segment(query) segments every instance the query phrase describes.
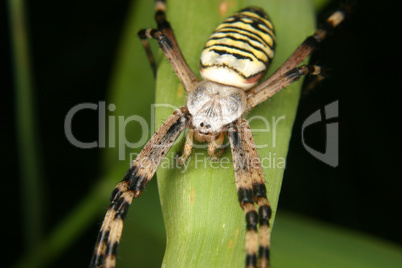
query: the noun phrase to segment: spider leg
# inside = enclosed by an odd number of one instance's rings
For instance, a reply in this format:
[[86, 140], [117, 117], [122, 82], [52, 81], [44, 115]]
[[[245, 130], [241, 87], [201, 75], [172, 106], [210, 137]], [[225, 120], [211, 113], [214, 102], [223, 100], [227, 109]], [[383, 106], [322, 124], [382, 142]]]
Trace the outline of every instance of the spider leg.
[[189, 156], [191, 152], [193, 145], [194, 130], [192, 129], [191, 128], [186, 137], [186, 139], [184, 147], [183, 155], [179, 157], [178, 161], [178, 165], [183, 165]]
[[230, 124], [228, 131], [228, 135], [232, 154], [238, 198], [240, 205], [245, 213], [247, 234], [246, 235], [246, 268], [256, 267], [257, 263], [258, 239], [257, 227], [258, 215], [254, 202], [254, 195], [249, 163], [245, 146], [244, 145], [243, 138], [236, 122]]
[[184, 58], [178, 45], [172, 29], [169, 23], [166, 19], [165, 10], [166, 12], [166, 5], [165, 0], [155, 0], [155, 17], [158, 27], [157, 29], [143, 29], [138, 32], [138, 36], [139, 36], [148, 56], [150, 63], [155, 75], [156, 73], [156, 68], [155, 61], [149, 48], [148, 39], [152, 38], [157, 40], [164, 53], [170, 62], [179, 79], [187, 92], [191, 91], [194, 85], [199, 82], [199, 80], [189, 67]]
[[303, 98], [305, 97], [318, 87], [318, 86], [323, 80], [327, 78], [326, 73], [327, 73], [327, 69], [321, 67], [321, 71], [320, 74], [314, 76], [308, 83], [303, 86], [301, 94], [301, 98]]
[[269, 267], [270, 239], [270, 226], [269, 221], [271, 217], [272, 211], [270, 204], [267, 198], [265, 182], [260, 160], [252, 134], [248, 122], [244, 119], [242, 119], [241, 126], [242, 135], [245, 149], [248, 155], [251, 176], [254, 194], [254, 200], [257, 204], [259, 208], [258, 210], [259, 220], [259, 255], [258, 268], [264, 268]]
[[263, 102], [294, 82], [298, 80], [303, 76], [309, 74], [320, 76], [322, 71], [321, 67], [314, 65], [304, 65], [299, 67], [295, 68], [280, 76], [263, 90], [252, 96], [247, 100], [249, 105], [248, 110], [252, 109], [259, 104]]
[[223, 144], [224, 138], [224, 134], [222, 133], [219, 137], [208, 144], [208, 153], [211, 158], [212, 161], [217, 161], [218, 159], [223, 153], [225, 149], [225, 147], [221, 148], [218, 148]]
[[328, 33], [330, 31], [339, 25], [344, 19], [349, 10], [350, 7], [346, 6], [345, 9], [341, 9], [336, 11], [330, 16], [327, 19], [324, 25], [320, 26], [315, 32], [314, 34], [306, 38], [305, 40], [294, 52], [269, 78], [260, 84], [253, 88], [248, 92], [248, 98], [251, 98], [255, 95], [264, 90], [268, 87], [280, 77], [297, 66], [312, 53], [317, 46], [324, 40]]
[[144, 48], [153, 72], [155, 78], [156, 76], [157, 70], [155, 60], [153, 56], [152, 52], [149, 45], [149, 38], [153, 38], [147, 34], [147, 30], [140, 30], [138, 34], [139, 37], [141, 41], [141, 43]]
[[144, 147], [132, 164], [122, 181], [117, 185], [112, 194], [111, 199], [111, 203], [105, 217], [98, 236], [91, 262], [90, 267], [114, 268], [116, 261], [116, 255], [123, 227], [123, 222], [129, 207], [133, 199], [139, 197], [153, 176], [162, 160], [182, 131], [187, 127], [189, 122], [187, 108], [181, 108], [180, 110], [176, 110], [164, 123], [148, 142]]

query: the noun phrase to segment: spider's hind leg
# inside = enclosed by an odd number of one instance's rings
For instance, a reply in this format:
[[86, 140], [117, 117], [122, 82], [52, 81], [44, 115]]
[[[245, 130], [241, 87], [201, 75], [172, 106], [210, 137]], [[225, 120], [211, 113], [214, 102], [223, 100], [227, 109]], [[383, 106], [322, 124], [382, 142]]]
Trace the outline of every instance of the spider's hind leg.
[[318, 88], [322, 81], [328, 78], [327, 74], [328, 70], [328, 69], [321, 67], [320, 69], [320, 73], [316, 75], [314, 75], [305, 82], [302, 88], [301, 97], [302, 98], [306, 97], [307, 96], [316, 89]]
[[151, 34], [152, 29], [143, 29], [138, 32], [138, 35], [141, 41], [141, 43], [144, 48], [153, 72], [155, 78], [156, 76], [156, 70], [157, 72], [155, 60], [153, 56], [152, 52], [149, 45], [149, 39], [153, 38]]
[[249, 105], [249, 109], [251, 109], [263, 102], [277, 93], [286, 87], [298, 80], [302, 77], [309, 74], [319, 77], [324, 75], [325, 69], [319, 66], [315, 65], [302, 65], [291, 70], [280, 76], [274, 81], [269, 85], [261, 91], [247, 99]]
[[164, 0], [155, 0], [155, 18], [158, 26], [157, 29], [143, 29], [138, 32], [138, 35], [145, 50], [154, 73], [156, 76], [156, 67], [155, 60], [151, 52], [149, 45], [149, 39], [156, 39], [164, 53], [169, 60], [179, 79], [187, 92], [191, 91], [195, 84], [199, 82], [199, 80], [189, 67], [184, 58], [177, 43], [175, 36], [169, 22], [166, 19], [166, 4]]
[[166, 9], [166, 4], [164, 0], [155, 0], [155, 20], [157, 21], [158, 27], [157, 29], [141, 29], [138, 33], [138, 37], [140, 38], [142, 46], [144, 47], [146, 53], [152, 69], [155, 77], [156, 77], [156, 69], [157, 71], [155, 60], [149, 45], [149, 39], [154, 39], [154, 33], [153, 32], [164, 29], [167, 31], [169, 36], [173, 43], [176, 43], [174, 35], [171, 29], [170, 25], [166, 19], [165, 13]]
[[316, 48], [326, 37], [330, 32], [340, 24], [351, 11], [351, 5], [346, 5], [332, 13], [326, 20], [323, 24], [321, 24], [315, 32], [304, 40], [303, 42], [283, 64], [269, 77], [264, 81], [255, 87], [250, 89], [247, 95], [247, 99], [255, 98], [257, 94], [269, 87], [276, 81], [286, 73], [295, 68], [305, 60]]

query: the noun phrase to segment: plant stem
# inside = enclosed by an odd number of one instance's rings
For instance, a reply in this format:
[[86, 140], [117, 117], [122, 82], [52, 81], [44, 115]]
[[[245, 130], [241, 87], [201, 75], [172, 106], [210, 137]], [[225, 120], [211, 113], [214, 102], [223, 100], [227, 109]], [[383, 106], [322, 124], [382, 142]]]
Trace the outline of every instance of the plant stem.
[[29, 44], [24, 12], [25, 6], [23, 0], [8, 0], [11, 40], [11, 44], [13, 55], [15, 92], [16, 98], [16, 119], [18, 150], [20, 167], [21, 185], [21, 196], [23, 229], [26, 249], [31, 250], [41, 241], [43, 232], [42, 215], [42, 198], [43, 194], [41, 164], [37, 134], [35, 130], [36, 123], [33, 93], [33, 87], [29, 55]]

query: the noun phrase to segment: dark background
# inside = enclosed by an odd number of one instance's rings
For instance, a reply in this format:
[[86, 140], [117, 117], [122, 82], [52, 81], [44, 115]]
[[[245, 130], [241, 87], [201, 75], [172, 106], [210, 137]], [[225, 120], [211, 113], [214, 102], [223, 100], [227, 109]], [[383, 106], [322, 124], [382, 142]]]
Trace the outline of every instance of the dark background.
[[[400, 4], [396, 1], [360, 1], [353, 16], [331, 35], [313, 56], [311, 61], [330, 68], [329, 77], [314, 90], [305, 95], [300, 103], [291, 143], [279, 207], [284, 209], [327, 222], [353, 229], [397, 243], [402, 244], [401, 220], [399, 215], [402, 207], [400, 160], [401, 137], [400, 124], [401, 59], [400, 42], [396, 39], [400, 32]], [[45, 168], [46, 199], [53, 201], [46, 208], [45, 226], [47, 232], [85, 195], [98, 176], [100, 151], [95, 149], [83, 151], [72, 146], [65, 138], [62, 123], [68, 110], [79, 102], [97, 102], [105, 99], [111, 70], [129, 1], [89, 1], [35, 1], [35, 5], [28, 4], [28, 21], [29, 25], [36, 100], [38, 111], [38, 129]], [[0, 32], [1, 96], [0, 103], [2, 194], [1, 236], [10, 250], [3, 262], [6, 266], [14, 262], [22, 252], [19, 211], [21, 207], [18, 183], [20, 174], [19, 170], [14, 117], [14, 99], [7, 15], [5, 1], [0, 3]], [[335, 100], [339, 100], [339, 126], [340, 148], [339, 166], [335, 168], [327, 166], [310, 155], [302, 146], [300, 133], [302, 123], [312, 113]], [[90, 114], [76, 122], [75, 133], [81, 140], [94, 140], [97, 136], [97, 119]], [[64, 263], [72, 256], [80, 259], [84, 249], [93, 244], [93, 235], [99, 228], [98, 222], [94, 222], [92, 229], [63, 256]], [[324, 123], [306, 132], [307, 143], [314, 148], [324, 150], [325, 127]], [[83, 254], [83, 261], [89, 254]]]

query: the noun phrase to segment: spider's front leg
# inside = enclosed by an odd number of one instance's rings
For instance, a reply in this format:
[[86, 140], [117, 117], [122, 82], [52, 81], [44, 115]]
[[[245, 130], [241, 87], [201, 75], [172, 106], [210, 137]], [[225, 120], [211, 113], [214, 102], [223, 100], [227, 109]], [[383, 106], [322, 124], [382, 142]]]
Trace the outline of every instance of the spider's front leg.
[[248, 122], [244, 119], [241, 120], [241, 127], [242, 139], [249, 163], [249, 167], [252, 181], [254, 196], [254, 202], [258, 205], [259, 225], [259, 256], [258, 267], [262, 268], [269, 267], [270, 241], [270, 221], [272, 213], [272, 210], [269, 202], [267, 198], [267, 192], [262, 168], [254, 140]]
[[98, 236], [91, 262], [90, 267], [103, 268], [114, 268], [116, 261], [116, 255], [123, 227], [123, 222], [129, 207], [133, 199], [139, 197], [153, 176], [162, 160], [182, 131], [188, 126], [189, 120], [188, 112], [185, 107], [178, 110], [176, 110], [165, 122], [147, 143], [134, 161], [122, 181], [116, 187], [111, 196], [111, 203], [105, 217]]
[[[240, 119], [239, 122], [232, 123], [228, 130], [228, 135], [231, 147], [234, 168], [239, 202], [246, 215], [246, 227], [247, 231], [246, 236], [246, 268], [257, 267], [257, 251], [259, 256], [258, 267], [263, 268], [269, 267], [269, 259], [270, 237], [269, 221], [271, 216], [271, 208], [266, 197], [266, 189], [260, 162], [248, 123], [245, 119]], [[257, 210], [253, 202], [257, 202], [259, 209], [259, 214]], [[259, 217], [259, 236], [257, 230], [258, 215]]]

